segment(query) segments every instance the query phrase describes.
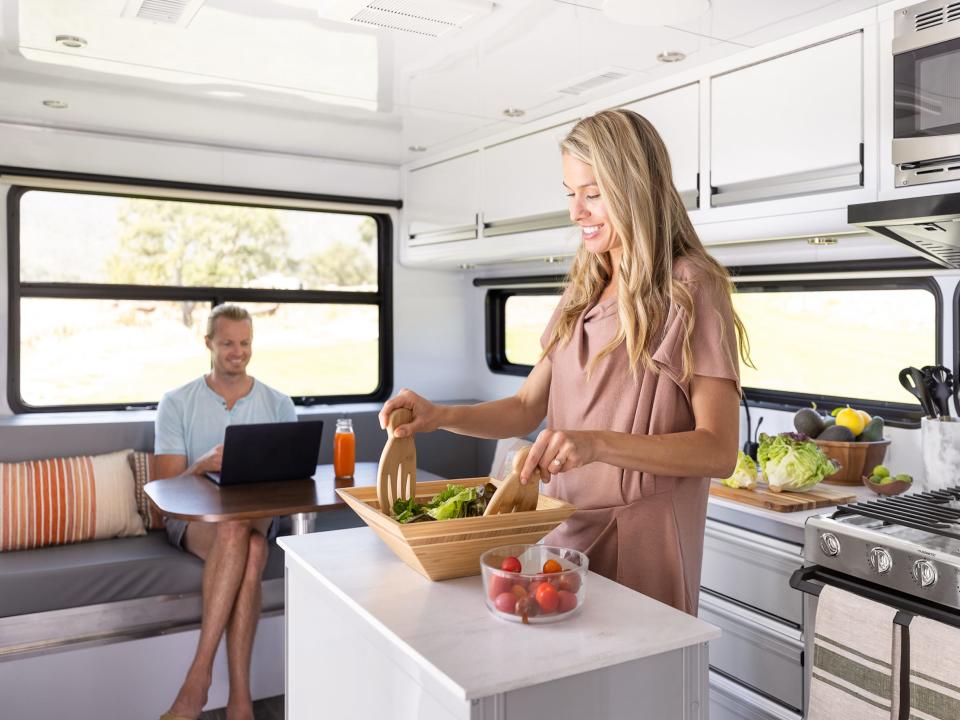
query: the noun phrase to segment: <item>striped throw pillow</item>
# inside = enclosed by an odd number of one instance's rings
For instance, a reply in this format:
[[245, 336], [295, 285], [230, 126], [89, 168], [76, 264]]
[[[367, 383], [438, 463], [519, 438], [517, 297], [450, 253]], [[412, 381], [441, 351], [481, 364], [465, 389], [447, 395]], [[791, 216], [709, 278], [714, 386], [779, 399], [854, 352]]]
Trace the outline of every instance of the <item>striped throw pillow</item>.
[[125, 450], [104, 455], [49, 459], [16, 463], [0, 463], [0, 552], [118, 537], [144, 535], [145, 529], [136, 507], [134, 477], [126, 457], [133, 451]]
[[155, 478], [155, 454], [149, 452], [135, 451], [130, 453], [128, 460], [133, 471], [135, 482], [135, 493], [137, 508], [142, 519], [146, 530], [164, 529], [165, 525], [164, 518], [156, 506], [145, 493], [143, 489], [144, 485]]

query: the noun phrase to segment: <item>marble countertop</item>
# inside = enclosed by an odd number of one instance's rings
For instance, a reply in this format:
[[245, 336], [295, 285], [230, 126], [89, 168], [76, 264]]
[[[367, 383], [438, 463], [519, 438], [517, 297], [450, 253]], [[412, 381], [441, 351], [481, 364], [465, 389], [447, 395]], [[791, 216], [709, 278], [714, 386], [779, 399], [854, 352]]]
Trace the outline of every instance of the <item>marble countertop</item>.
[[524, 625], [495, 618], [485, 606], [480, 575], [433, 583], [405, 565], [368, 527], [347, 530], [278, 538], [288, 564], [297, 563], [333, 593], [421, 671], [426, 672], [465, 700], [501, 693], [710, 641], [720, 636], [720, 631], [711, 625], [593, 573], [586, 580], [586, 600], [577, 616], [552, 624]]

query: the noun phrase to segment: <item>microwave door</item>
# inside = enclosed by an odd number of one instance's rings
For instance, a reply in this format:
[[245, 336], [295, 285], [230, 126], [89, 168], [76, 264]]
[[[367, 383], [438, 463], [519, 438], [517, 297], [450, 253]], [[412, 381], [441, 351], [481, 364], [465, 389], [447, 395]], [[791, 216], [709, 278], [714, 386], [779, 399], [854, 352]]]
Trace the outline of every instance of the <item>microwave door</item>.
[[960, 156], [960, 36], [931, 45], [918, 47], [894, 55], [894, 127], [893, 162], [903, 166]]

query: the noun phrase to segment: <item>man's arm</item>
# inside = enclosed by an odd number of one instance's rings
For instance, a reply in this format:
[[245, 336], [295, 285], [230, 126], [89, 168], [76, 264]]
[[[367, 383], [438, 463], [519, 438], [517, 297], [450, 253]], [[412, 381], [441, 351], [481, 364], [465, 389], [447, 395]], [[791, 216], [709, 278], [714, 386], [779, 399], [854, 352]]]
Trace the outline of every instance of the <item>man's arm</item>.
[[188, 467], [186, 456], [177, 454], [156, 454], [156, 479], [170, 478], [186, 474], [202, 475], [208, 472], [217, 472], [221, 471], [223, 445], [219, 444], [213, 448]]

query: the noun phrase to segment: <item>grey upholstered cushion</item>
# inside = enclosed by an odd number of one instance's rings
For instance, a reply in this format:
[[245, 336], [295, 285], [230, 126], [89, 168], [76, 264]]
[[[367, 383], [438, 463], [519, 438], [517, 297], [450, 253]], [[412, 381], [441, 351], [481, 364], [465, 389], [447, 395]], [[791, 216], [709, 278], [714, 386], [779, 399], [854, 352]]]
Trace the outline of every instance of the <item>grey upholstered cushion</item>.
[[[203, 565], [199, 559], [170, 545], [162, 529], [140, 537], [121, 538], [5, 553], [0, 553], [0, 617], [10, 616], [161, 595], [200, 593]], [[313, 525], [316, 532], [362, 526], [362, 520], [348, 507], [317, 514]], [[283, 551], [273, 541], [263, 579], [283, 578], [284, 570]], [[290, 518], [280, 518], [280, 536], [290, 534]]]
[[[159, 595], [200, 592], [203, 566], [200, 560], [169, 545], [164, 531], [153, 531], [144, 536], [113, 539], [0, 554], [0, 617], [47, 611]], [[283, 577], [283, 552], [273, 543], [264, 578]]]

